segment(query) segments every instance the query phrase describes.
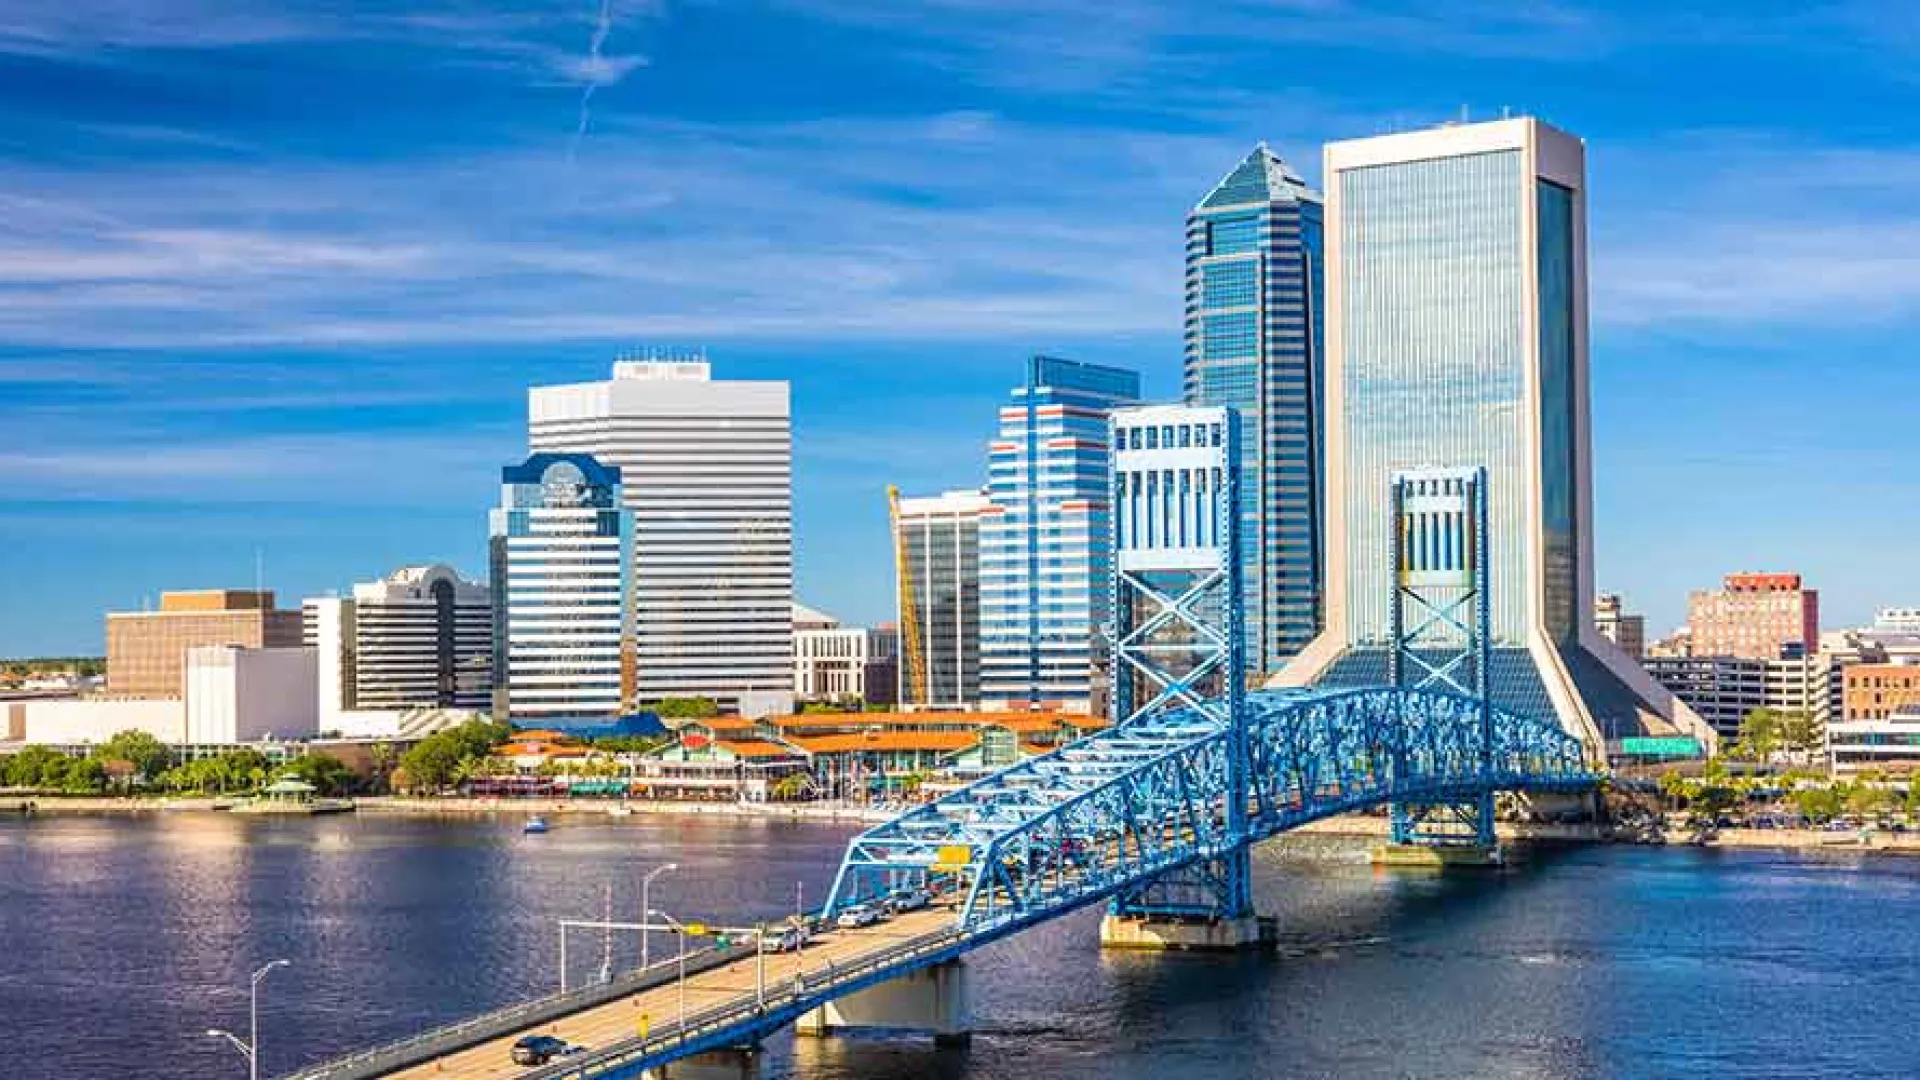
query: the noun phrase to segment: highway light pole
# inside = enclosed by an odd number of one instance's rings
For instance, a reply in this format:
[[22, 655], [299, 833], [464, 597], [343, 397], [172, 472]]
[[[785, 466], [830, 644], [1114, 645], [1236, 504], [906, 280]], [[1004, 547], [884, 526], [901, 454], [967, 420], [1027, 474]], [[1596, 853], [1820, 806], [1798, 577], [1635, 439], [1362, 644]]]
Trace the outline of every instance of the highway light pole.
[[259, 1061], [258, 1001], [260, 985], [267, 975], [277, 968], [290, 966], [291, 962], [285, 959], [278, 959], [270, 962], [252, 973], [250, 984], [250, 1010], [249, 1039], [245, 1041], [222, 1029], [210, 1029], [205, 1033], [208, 1037], [225, 1038], [243, 1055], [248, 1064], [250, 1080], [259, 1080]]
[[677, 1002], [679, 1037], [683, 1042], [685, 1038], [686, 1004], [686, 984], [685, 951], [687, 934], [685, 926], [665, 912], [649, 908], [645, 916], [650, 919], [657, 916], [675, 929], [678, 942]]
[[[650, 886], [653, 879], [660, 874], [676, 870], [678, 864], [670, 862], [655, 868], [644, 875], [642, 883], [641, 895], [643, 912], [642, 921], [649, 917], [652, 910], [650, 906]], [[650, 934], [643, 931], [641, 938], [641, 961], [640, 965], [643, 970], [648, 967], [650, 958]]]

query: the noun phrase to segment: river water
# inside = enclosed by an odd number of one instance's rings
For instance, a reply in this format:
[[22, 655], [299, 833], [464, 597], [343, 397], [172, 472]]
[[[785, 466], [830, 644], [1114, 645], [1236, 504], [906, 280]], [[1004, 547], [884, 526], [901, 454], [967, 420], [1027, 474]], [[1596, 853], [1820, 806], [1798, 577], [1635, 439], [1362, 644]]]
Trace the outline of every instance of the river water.
[[[1554, 854], [1498, 875], [1438, 877], [1375, 873], [1358, 842], [1300, 838], [1257, 853], [1257, 896], [1281, 920], [1283, 947], [1277, 958], [1102, 954], [1095, 946], [1098, 912], [1082, 912], [974, 954], [976, 1036], [970, 1048], [937, 1050], [922, 1040], [772, 1040], [763, 1075], [811, 1080], [1043, 1080], [1203, 1080], [1249, 1077], [1920, 1077], [1920, 860], [1822, 853], [1589, 848]], [[653, 904], [683, 919], [766, 919], [822, 897], [849, 829], [819, 824], [704, 818], [562, 819], [548, 835], [522, 836], [517, 819], [429, 820], [361, 815], [286, 821], [183, 813], [169, 816], [0, 819], [0, 1080], [244, 1077], [238, 1054], [202, 1033], [214, 1026], [245, 1032], [247, 972], [271, 957], [294, 961], [267, 981], [262, 1006], [263, 1076], [555, 988], [558, 918], [600, 918], [611, 882], [615, 919], [636, 917], [640, 873], [667, 860], [680, 868], [655, 880]], [[609, 943], [592, 932], [569, 937], [574, 978], [592, 977]], [[615, 966], [635, 963], [635, 942], [611, 941]]]

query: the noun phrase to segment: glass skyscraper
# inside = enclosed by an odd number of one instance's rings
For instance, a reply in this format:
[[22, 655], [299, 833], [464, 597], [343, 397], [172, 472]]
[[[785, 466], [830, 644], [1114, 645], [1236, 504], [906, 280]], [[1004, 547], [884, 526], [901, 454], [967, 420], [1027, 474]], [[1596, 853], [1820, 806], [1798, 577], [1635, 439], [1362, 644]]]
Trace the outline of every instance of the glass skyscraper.
[[1584, 147], [1578, 139], [1531, 119], [1515, 119], [1330, 144], [1325, 152], [1328, 193], [1326, 631], [1278, 680], [1285, 683], [1386, 683], [1392, 597], [1389, 488], [1396, 471], [1480, 466], [1486, 468], [1492, 696], [1503, 707], [1556, 720], [1593, 744], [1642, 732], [1704, 734], [1704, 725], [1593, 628], [1590, 452], [1586, 327]]
[[[895, 527], [904, 565], [896, 566], [896, 608], [902, 635], [917, 631], [917, 641], [901, 640], [898, 701], [909, 707], [971, 708], [980, 701], [980, 536], [982, 523], [994, 510], [983, 492], [954, 490], [938, 497], [901, 498]], [[916, 651], [922, 668], [917, 686], [910, 655]], [[909, 620], [905, 606], [909, 594], [913, 600], [913, 618]]]
[[1243, 488], [1240, 543], [1245, 603], [1246, 663], [1257, 673], [1272, 673], [1314, 639], [1321, 622], [1320, 444], [1323, 264], [1322, 199], [1262, 143], [1188, 214], [1186, 233], [1185, 398], [1189, 405], [1227, 405], [1241, 415]]
[[1140, 378], [1134, 371], [1037, 355], [1028, 361], [1026, 381], [1000, 411], [999, 437], [990, 445], [988, 495], [993, 505], [980, 530], [981, 698], [989, 707], [1093, 710], [1096, 631], [1107, 619], [1111, 557], [1109, 410], [1140, 400]]

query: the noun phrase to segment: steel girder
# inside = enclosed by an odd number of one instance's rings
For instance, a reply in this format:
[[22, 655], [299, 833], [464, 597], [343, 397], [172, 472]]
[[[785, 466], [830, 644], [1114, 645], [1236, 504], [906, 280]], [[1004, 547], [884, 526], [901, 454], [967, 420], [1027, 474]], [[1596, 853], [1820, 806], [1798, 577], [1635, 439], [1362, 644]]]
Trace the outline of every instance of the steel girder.
[[1371, 688], [1262, 691], [1246, 695], [1249, 753], [1245, 837], [1236, 837], [1228, 824], [1229, 728], [1206, 711], [1190, 709], [1156, 715], [1083, 738], [1044, 756], [1023, 762], [863, 833], [851, 841], [825, 908], [827, 914], [907, 884], [943, 883], [961, 900], [956, 918], [961, 930], [991, 935], [1128, 891], [1137, 893], [1159, 876], [1236, 855], [1247, 845], [1312, 820], [1388, 802], [1431, 804], [1466, 802], [1494, 790], [1584, 788], [1593, 782], [1578, 741], [1551, 723], [1493, 710], [1490, 746], [1483, 738], [1484, 701], [1439, 691]]

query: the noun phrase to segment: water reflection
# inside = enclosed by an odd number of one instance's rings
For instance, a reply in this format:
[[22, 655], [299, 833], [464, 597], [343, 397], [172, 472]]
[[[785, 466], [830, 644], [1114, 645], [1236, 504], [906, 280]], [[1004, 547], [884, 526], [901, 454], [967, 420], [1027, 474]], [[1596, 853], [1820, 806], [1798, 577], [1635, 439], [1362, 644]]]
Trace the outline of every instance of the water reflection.
[[[1087, 910], [980, 951], [971, 961], [978, 1034], [969, 1050], [937, 1050], [923, 1041], [773, 1040], [764, 1075], [811, 1080], [929, 1077], [981, 1080], [1314, 1077], [1852, 1076], [1912, 1074], [1905, 1004], [1920, 987], [1920, 937], [1899, 914], [1920, 897], [1920, 865], [1891, 859], [1612, 849], [1568, 851], [1503, 874], [1436, 876], [1375, 874], [1360, 843], [1308, 838], [1262, 848], [1255, 857], [1257, 895], [1281, 921], [1281, 952], [1274, 958], [1103, 954], [1093, 947], [1100, 912]], [[552, 988], [559, 917], [597, 917], [611, 881], [618, 919], [637, 914], [640, 875], [667, 860], [682, 868], [655, 881], [655, 905], [689, 918], [770, 919], [792, 909], [796, 881], [812, 903], [826, 888], [847, 830], [829, 826], [707, 818], [563, 819], [547, 836], [523, 837], [517, 815], [466, 821], [343, 816], [290, 822], [190, 814], [163, 818], [44, 818], [0, 824], [0, 1027], [41, 1036], [45, 1052], [5, 1062], [7, 1079], [140, 1076], [166, 1080], [238, 1074], [231, 1050], [196, 1035], [207, 1027], [244, 1023], [246, 973], [261, 960], [285, 955], [295, 966], [272, 977], [263, 1005], [267, 1073]], [[576, 939], [579, 976], [599, 966], [599, 941]], [[616, 938], [616, 965], [633, 962], [635, 942]]]

